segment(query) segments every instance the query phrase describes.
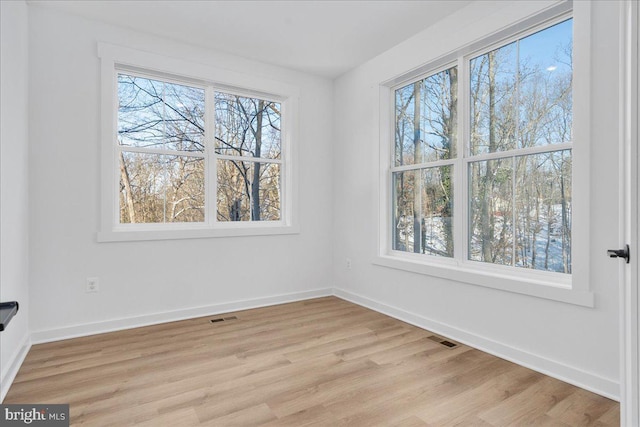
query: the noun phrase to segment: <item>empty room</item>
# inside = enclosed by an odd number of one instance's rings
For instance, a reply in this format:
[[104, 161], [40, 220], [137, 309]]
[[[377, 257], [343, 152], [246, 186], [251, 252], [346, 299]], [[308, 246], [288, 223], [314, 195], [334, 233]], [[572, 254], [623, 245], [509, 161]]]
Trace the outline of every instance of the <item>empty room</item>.
[[634, 0], [216, 1], [85, 1], [1, 0], [0, 217], [0, 425], [296, 426], [639, 426], [638, 159], [638, 2]]

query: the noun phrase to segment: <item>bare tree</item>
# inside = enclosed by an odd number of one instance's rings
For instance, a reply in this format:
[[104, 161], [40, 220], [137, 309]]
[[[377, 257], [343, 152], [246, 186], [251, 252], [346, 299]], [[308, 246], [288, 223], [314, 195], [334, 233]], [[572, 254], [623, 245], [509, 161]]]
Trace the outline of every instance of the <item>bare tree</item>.
[[[119, 74], [119, 91], [118, 134], [122, 149], [120, 159], [121, 222], [203, 222], [205, 193], [204, 182], [204, 144], [205, 138], [204, 89], [123, 74]], [[218, 198], [217, 203], [218, 219], [224, 221], [269, 220], [280, 219], [280, 166], [269, 161], [280, 157], [280, 108], [278, 103], [223, 93], [216, 93], [216, 115], [210, 118], [216, 120], [216, 153], [234, 156], [238, 159], [218, 160]], [[246, 156], [261, 161], [243, 161]]]

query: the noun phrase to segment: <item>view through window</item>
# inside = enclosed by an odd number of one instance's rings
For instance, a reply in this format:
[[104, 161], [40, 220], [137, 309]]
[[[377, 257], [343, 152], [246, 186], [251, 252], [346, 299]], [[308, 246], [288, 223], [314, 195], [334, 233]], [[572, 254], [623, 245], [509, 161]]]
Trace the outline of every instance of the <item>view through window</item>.
[[117, 148], [119, 156], [119, 223], [202, 223], [214, 220], [208, 208], [209, 200], [215, 212], [215, 221], [223, 222], [244, 221], [278, 221], [281, 217], [281, 106], [279, 102], [218, 91], [210, 87], [193, 85], [140, 76], [132, 73], [118, 72]]
[[[573, 112], [572, 97], [572, 19], [568, 19], [529, 35], [469, 57], [460, 57], [456, 63], [395, 90], [394, 151], [391, 172], [393, 190], [392, 229], [392, 248], [397, 251], [562, 273], [571, 273], [571, 252]], [[461, 67], [468, 69], [468, 77], [462, 76]], [[456, 215], [464, 215], [463, 221], [455, 222]]]

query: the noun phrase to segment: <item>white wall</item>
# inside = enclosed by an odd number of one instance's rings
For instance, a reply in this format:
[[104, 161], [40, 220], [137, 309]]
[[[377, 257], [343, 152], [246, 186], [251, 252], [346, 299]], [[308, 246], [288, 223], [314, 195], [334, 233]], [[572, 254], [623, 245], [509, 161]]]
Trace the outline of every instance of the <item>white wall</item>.
[[[186, 316], [203, 315], [218, 311], [285, 300], [284, 293], [296, 298], [315, 295], [307, 292], [320, 289], [329, 292], [332, 280], [331, 204], [332, 144], [332, 81], [91, 21], [38, 6], [30, 5], [30, 118], [31, 288], [31, 326], [34, 342]], [[301, 233], [296, 235], [196, 239], [143, 242], [96, 243], [99, 220], [99, 137], [100, 133], [99, 64], [96, 47], [98, 41], [115, 44], [198, 62], [283, 82], [300, 88], [298, 156], [301, 167], [299, 176]], [[84, 291], [87, 276], [100, 277], [100, 292], [89, 294]]]
[[28, 270], [28, 106], [28, 19], [27, 6], [23, 1], [9, 2], [2, 1], [0, 5], [0, 90], [2, 94], [0, 108], [0, 192], [1, 196], [0, 211], [0, 300], [4, 302], [18, 300], [21, 309], [4, 332], [0, 332], [0, 402], [3, 398], [28, 348], [29, 279]]
[[[338, 295], [363, 303], [496, 354], [612, 397], [618, 396], [618, 284], [616, 280], [620, 263], [605, 257], [605, 249], [618, 246], [618, 136], [618, 62], [617, 2], [592, 2], [592, 75], [591, 168], [593, 177], [590, 191], [591, 209], [590, 288], [595, 294], [596, 308], [588, 308], [372, 265], [376, 250], [377, 211], [376, 207], [378, 166], [376, 162], [379, 143], [379, 84], [485, 36], [546, 6], [552, 2], [497, 2], [475, 3], [339, 78], [334, 84], [334, 256], [335, 284]], [[346, 268], [346, 257], [352, 259], [352, 270]], [[590, 7], [585, 1], [579, 7]]]

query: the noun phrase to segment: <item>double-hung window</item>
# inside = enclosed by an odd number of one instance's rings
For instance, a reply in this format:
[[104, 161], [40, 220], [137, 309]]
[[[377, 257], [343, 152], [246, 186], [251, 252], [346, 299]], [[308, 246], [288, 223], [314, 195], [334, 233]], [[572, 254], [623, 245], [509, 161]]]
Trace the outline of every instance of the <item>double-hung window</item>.
[[572, 20], [569, 19], [472, 58], [468, 62], [468, 124], [466, 156], [463, 166], [466, 172], [467, 216], [467, 233], [465, 241], [468, 260], [493, 264], [570, 274], [571, 270], [572, 152], [573, 141], [572, 68]]
[[[101, 47], [103, 63], [103, 105], [104, 111], [103, 150], [103, 231], [98, 237], [104, 240], [141, 240], [161, 238], [203, 237], [255, 234], [270, 234], [296, 232], [293, 222], [292, 142], [293, 100], [292, 91], [285, 87], [284, 94], [248, 89], [228, 83], [220, 84], [203, 77], [183, 76], [173, 72], [170, 61], [150, 54], [134, 52], [141, 62], [161, 63], [169, 68], [169, 72], [117, 62], [117, 53], [125, 49], [106, 45]], [[215, 77], [217, 71], [205, 69], [205, 74]]]
[[[422, 67], [427, 71], [389, 86], [388, 103], [392, 112], [385, 135], [390, 141], [389, 159], [383, 181], [387, 186], [383, 215], [383, 264], [399, 267], [398, 260], [460, 272], [460, 274], [436, 273], [442, 277], [461, 277], [463, 281], [490, 285], [492, 275], [504, 281], [500, 288], [509, 288], [508, 277], [527, 282], [518, 292], [529, 293], [531, 283], [542, 283], [571, 291], [572, 251], [574, 114], [573, 17], [565, 13], [499, 39], [462, 49], [439, 60], [435, 67]], [[434, 269], [408, 268], [430, 274]], [[474, 273], [485, 276], [474, 280]]]

